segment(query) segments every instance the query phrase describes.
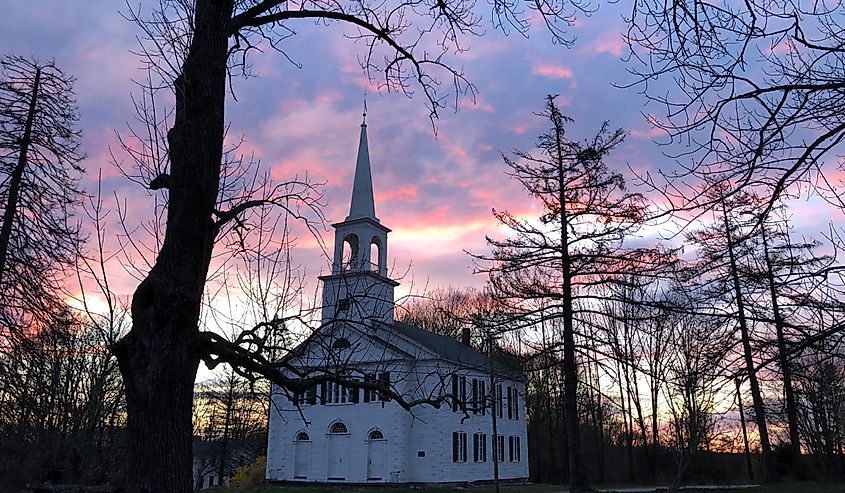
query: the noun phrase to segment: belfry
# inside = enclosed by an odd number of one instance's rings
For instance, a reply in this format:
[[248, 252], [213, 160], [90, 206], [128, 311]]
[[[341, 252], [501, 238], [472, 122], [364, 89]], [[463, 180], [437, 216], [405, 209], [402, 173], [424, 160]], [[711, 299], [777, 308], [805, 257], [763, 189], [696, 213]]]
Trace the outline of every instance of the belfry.
[[323, 284], [323, 297], [322, 320], [324, 324], [336, 320], [357, 320], [369, 325], [377, 322], [388, 325], [393, 325], [394, 288], [399, 284], [388, 277], [387, 262], [387, 239], [390, 229], [382, 225], [376, 215], [367, 134], [367, 126], [365, 121], [361, 123], [359, 144], [349, 213], [344, 221], [334, 224], [335, 236], [331, 274], [319, 277]]

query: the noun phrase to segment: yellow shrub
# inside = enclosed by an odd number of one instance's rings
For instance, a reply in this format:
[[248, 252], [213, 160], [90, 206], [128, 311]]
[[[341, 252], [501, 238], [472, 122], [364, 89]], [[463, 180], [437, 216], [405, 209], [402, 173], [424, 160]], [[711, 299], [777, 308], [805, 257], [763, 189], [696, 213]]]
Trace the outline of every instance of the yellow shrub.
[[230, 478], [229, 487], [250, 487], [259, 486], [264, 482], [266, 463], [266, 456], [260, 456], [253, 463], [239, 467]]

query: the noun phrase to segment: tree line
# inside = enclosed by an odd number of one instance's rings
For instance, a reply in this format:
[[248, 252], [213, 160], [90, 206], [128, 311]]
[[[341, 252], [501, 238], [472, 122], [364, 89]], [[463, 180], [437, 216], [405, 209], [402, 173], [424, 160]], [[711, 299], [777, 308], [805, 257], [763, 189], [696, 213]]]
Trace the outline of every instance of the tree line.
[[[519, 352], [546, 393], [556, 464], [573, 491], [587, 490], [596, 477], [587, 468], [585, 450], [622, 448], [632, 478], [672, 448], [674, 485], [684, 481], [702, 454], [726, 433], [716, 416], [733, 389], [749, 408], [739, 407], [757, 433], [746, 433], [761, 458], [749, 471], [773, 482], [781, 475], [775, 444], [788, 443], [789, 470], [814, 472], [800, 461], [808, 460], [827, 475], [841, 474], [841, 333], [837, 262], [816, 251], [835, 252], [842, 238], [834, 226], [821, 247], [791, 234], [786, 198], [803, 187], [842, 207], [830, 170], [844, 135], [841, 114], [841, 8], [837, 5], [633, 1], [627, 32], [633, 81], [666, 112], [650, 120], [685, 149], [668, 156], [672, 169], [635, 178], [645, 191], [629, 192], [621, 175], [603, 162], [625, 134], [606, 126], [585, 142], [566, 138], [567, 121], [550, 98], [544, 115], [551, 123], [534, 150], [506, 159], [508, 170], [545, 209], [541, 218], [525, 219], [500, 210], [495, 216], [513, 236], [490, 240], [491, 251], [474, 253], [504, 314], [484, 323], [520, 343]], [[161, 0], [147, 15], [131, 10], [125, 16], [137, 23], [149, 79], [135, 105], [148, 130], [132, 134], [142, 145], [124, 145], [131, 163], [124, 175], [145, 187], [156, 204], [155, 217], [141, 229], [123, 230], [123, 265], [139, 282], [130, 302], [120, 303], [109, 290], [102, 228], [87, 238], [80, 233], [79, 220], [101, 225], [106, 215], [98, 201], [84, 200], [78, 189], [82, 158], [71, 80], [52, 64], [4, 58], [0, 124], [3, 222], [0, 226], [0, 287], [2, 294], [3, 437], [58, 437], [51, 446], [84, 431], [83, 443], [108, 444], [123, 432], [129, 491], [190, 491], [196, 373], [200, 365], [230, 368], [250, 383], [266, 379], [291, 392], [304, 391], [315, 378], [285, 378], [272, 364], [274, 352], [285, 350], [293, 320], [281, 309], [296, 302], [275, 284], [291, 285], [285, 267], [249, 295], [262, 303], [251, 325], [216, 314], [234, 329], [226, 336], [205, 329], [208, 296], [224, 297], [233, 283], [211, 261], [227, 253], [248, 267], [288, 266], [284, 251], [295, 244], [278, 225], [319, 216], [319, 197], [306, 179], [274, 183], [225, 145], [227, 93], [237, 74], [249, 75], [249, 54], [267, 44], [284, 55], [284, 41], [298, 21], [319, 20], [318, 28], [348, 26], [366, 49], [363, 68], [386, 89], [421, 94], [435, 121], [453, 95], [475, 95], [475, 88], [455, 63], [467, 40], [482, 34], [485, 19], [470, 0], [452, 0], [421, 9], [417, 1], [306, 3], [293, 10], [280, 0]], [[540, 17], [555, 43], [572, 45], [567, 29], [590, 5], [580, 2], [492, 2], [492, 27], [526, 34], [531, 26], [525, 7]], [[659, 196], [682, 227], [692, 254], [633, 241], [656, 213], [644, 193]], [[80, 299], [70, 314], [65, 301], [86, 275], [103, 294], [104, 311]], [[84, 475], [80, 451], [52, 452], [45, 444], [38, 452]], [[175, 108], [158, 114], [154, 97], [159, 90], [175, 97]], [[655, 91], [648, 81], [671, 78], [671, 91]], [[599, 453], [599, 479], [611, 457]], [[277, 254], [252, 253], [269, 242]], [[31, 464], [59, 463], [35, 457]]]

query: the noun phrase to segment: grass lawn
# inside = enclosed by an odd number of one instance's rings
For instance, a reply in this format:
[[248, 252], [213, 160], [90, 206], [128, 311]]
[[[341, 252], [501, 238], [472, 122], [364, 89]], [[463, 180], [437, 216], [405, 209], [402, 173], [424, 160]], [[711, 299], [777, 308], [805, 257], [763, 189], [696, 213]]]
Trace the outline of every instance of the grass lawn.
[[[269, 486], [243, 489], [233, 488], [221, 491], [236, 493], [335, 493], [339, 492], [350, 493], [400, 493], [404, 491], [409, 491], [415, 493], [494, 493], [494, 487], [486, 485], [461, 488], [442, 488], [438, 487], [420, 488], [386, 487], [369, 488], [365, 487], [319, 486]], [[718, 489], [682, 490], [689, 493], [845, 493], [845, 483], [830, 483], [792, 482], [771, 486], [763, 486], [745, 489]], [[528, 484], [530, 485], [508, 485], [501, 488], [502, 493], [541, 493], [564, 492], [568, 491], [565, 485]], [[598, 487], [604, 490], [611, 490], [616, 487], [624, 490], [625, 486], [613, 486]]]

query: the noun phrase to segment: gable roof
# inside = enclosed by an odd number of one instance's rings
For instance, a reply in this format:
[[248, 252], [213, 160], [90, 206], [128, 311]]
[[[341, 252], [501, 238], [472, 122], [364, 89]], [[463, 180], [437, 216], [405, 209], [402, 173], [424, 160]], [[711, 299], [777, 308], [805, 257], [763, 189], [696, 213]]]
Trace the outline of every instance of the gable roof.
[[[451, 337], [437, 334], [403, 322], [394, 322], [393, 329], [400, 334], [425, 347], [436, 354], [444, 358], [455, 362], [467, 367], [478, 369], [488, 369], [489, 361], [487, 355], [476, 350]], [[517, 375], [516, 369], [505, 365], [495, 359], [493, 359], [493, 369], [498, 373]]]

